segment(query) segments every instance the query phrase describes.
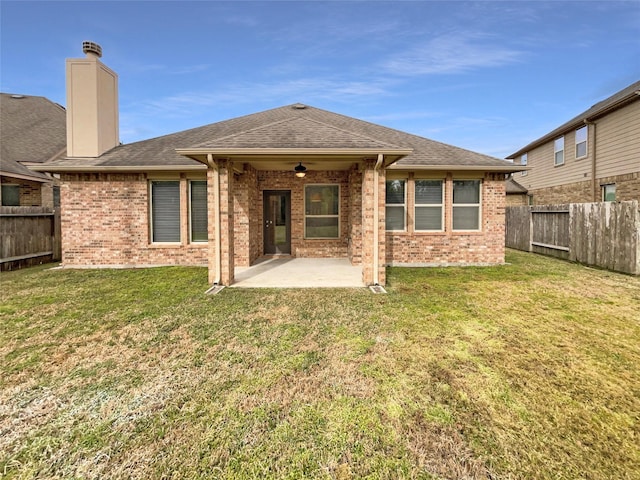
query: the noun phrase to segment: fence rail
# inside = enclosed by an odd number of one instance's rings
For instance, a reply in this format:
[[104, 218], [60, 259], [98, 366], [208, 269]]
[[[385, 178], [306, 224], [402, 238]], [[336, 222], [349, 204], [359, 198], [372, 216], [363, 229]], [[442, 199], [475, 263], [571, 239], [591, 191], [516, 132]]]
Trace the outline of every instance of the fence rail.
[[0, 270], [11, 270], [23, 267], [60, 260], [61, 256], [60, 227], [60, 218], [59, 211], [43, 207], [0, 207]]
[[640, 275], [640, 213], [638, 200], [633, 201], [534, 206], [515, 206], [506, 208], [506, 247], [543, 254], [630, 274]]

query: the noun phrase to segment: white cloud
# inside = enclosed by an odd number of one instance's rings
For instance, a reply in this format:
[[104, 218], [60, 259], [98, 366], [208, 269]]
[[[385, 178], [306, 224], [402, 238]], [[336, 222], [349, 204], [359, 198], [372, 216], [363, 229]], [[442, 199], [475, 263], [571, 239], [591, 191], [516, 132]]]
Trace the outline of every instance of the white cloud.
[[507, 47], [491, 42], [489, 36], [482, 34], [477, 34], [454, 32], [437, 37], [421, 45], [415, 47], [383, 62], [383, 67], [387, 72], [398, 75], [409, 76], [440, 74], [456, 74], [475, 69], [500, 66], [517, 62], [522, 56], [524, 52]]

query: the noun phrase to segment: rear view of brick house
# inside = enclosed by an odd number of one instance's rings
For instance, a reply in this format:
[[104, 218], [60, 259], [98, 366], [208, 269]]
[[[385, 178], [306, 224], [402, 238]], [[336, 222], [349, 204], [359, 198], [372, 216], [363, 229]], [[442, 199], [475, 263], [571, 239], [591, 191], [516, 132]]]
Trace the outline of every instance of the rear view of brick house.
[[385, 284], [385, 266], [492, 265], [504, 263], [505, 175], [522, 169], [512, 163], [307, 105], [294, 104], [122, 146], [118, 140], [117, 75], [100, 61], [101, 48], [85, 41], [86, 58], [67, 59], [67, 107], [68, 156], [42, 168], [61, 175], [63, 266], [115, 266], [208, 265], [210, 284], [232, 285], [235, 267], [251, 265], [265, 255], [289, 255], [295, 257], [348, 258], [352, 264], [361, 266], [363, 285]]

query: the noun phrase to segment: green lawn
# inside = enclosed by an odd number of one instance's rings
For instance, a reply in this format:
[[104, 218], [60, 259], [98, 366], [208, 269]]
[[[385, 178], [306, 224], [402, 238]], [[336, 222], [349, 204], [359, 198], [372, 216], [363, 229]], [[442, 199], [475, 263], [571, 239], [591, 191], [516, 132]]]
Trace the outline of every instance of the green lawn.
[[508, 252], [508, 267], [388, 270], [388, 295], [374, 295], [367, 290], [252, 290], [226, 289], [216, 296], [205, 296], [207, 270], [196, 268], [164, 268], [140, 270], [53, 270], [42, 267], [1, 274], [0, 333], [0, 478], [139, 479], [247, 478], [406, 479], [634, 479], [640, 477], [640, 279], [519, 252]]

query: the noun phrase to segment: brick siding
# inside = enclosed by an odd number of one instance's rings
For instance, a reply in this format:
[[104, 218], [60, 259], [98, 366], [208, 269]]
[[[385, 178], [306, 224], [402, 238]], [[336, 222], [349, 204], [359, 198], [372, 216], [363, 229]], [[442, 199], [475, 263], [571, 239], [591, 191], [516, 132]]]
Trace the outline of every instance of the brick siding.
[[[221, 166], [221, 220], [225, 218], [227, 210], [233, 207], [233, 225], [222, 224], [223, 229], [229, 228], [227, 238], [233, 239], [233, 246], [223, 241], [221, 254], [228, 252], [234, 257], [235, 266], [251, 265], [263, 253], [263, 191], [268, 190], [287, 190], [291, 192], [291, 251], [295, 257], [347, 257], [356, 265], [362, 264], [364, 281], [373, 279], [373, 210], [378, 208], [379, 258], [378, 283], [385, 284], [385, 264], [402, 265], [500, 264], [504, 262], [504, 174], [485, 174], [482, 187], [482, 228], [480, 232], [459, 233], [451, 231], [452, 175], [447, 175], [445, 210], [446, 227], [444, 232], [432, 233], [412, 232], [385, 233], [384, 197], [385, 171], [379, 172], [378, 186], [380, 193], [377, 206], [373, 204], [373, 163], [347, 171], [311, 171], [301, 180], [288, 171], [258, 171], [247, 165], [242, 166], [243, 174], [233, 174], [232, 165]], [[184, 174], [173, 178], [181, 183], [181, 242], [174, 244], [154, 244], [150, 242], [149, 215], [149, 179], [146, 174], [63, 174], [61, 187], [63, 266], [140, 266], [163, 265], [205, 265], [214, 253], [213, 247], [204, 243], [188, 243], [188, 179]], [[304, 186], [309, 184], [336, 184], [340, 186], [340, 235], [338, 239], [304, 239]], [[232, 278], [231, 269], [234, 263], [222, 261], [225, 278]], [[413, 206], [410, 201], [407, 210], [411, 211]]]
[[[188, 236], [184, 232], [188, 213], [182, 205], [183, 229], [181, 244], [150, 244], [148, 180], [144, 174], [63, 174], [61, 181], [62, 264], [66, 266], [140, 266], [163, 265], [207, 265], [207, 244], [188, 244]], [[181, 178], [182, 198], [186, 199], [186, 178]]]
[[[349, 221], [349, 191], [349, 173], [345, 171], [309, 171], [304, 178], [298, 178], [292, 172], [284, 171], [257, 171], [257, 200], [254, 211], [261, 220], [258, 228], [260, 237], [259, 252], [265, 251], [262, 235], [263, 195], [264, 190], [286, 190], [291, 191], [291, 252], [293, 256], [298, 257], [331, 258], [348, 256]], [[304, 239], [305, 212], [304, 207], [304, 186], [309, 184], [338, 184], [340, 189], [340, 228], [339, 239]]]
[[386, 261], [388, 265], [437, 265], [500, 264], [504, 263], [504, 231], [505, 207], [504, 174], [486, 174], [482, 183], [481, 228], [480, 232], [452, 232], [451, 214], [452, 210], [452, 175], [448, 173], [445, 188], [445, 225], [444, 232], [412, 232], [412, 218], [413, 202], [408, 195], [408, 232], [386, 232]]
[[601, 194], [601, 185], [608, 184], [616, 184], [616, 201], [640, 200], [640, 171], [635, 173], [599, 178], [596, 182], [596, 188], [595, 195], [592, 190], [594, 186], [590, 180], [534, 190], [530, 190], [528, 194], [533, 195], [533, 204], [538, 205], [597, 202], [602, 201]]

